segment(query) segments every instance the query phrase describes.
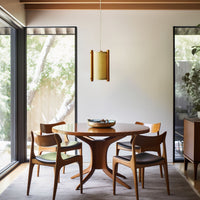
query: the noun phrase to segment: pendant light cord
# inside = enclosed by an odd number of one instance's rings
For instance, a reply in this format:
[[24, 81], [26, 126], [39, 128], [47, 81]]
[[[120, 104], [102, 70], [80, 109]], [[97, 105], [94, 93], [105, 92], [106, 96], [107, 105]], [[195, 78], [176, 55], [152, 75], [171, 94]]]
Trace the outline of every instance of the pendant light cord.
[[101, 44], [102, 30], [102, 10], [101, 7], [102, 9], [101, 4], [101, 0], [100, 1], [100, 52], [101, 50]]

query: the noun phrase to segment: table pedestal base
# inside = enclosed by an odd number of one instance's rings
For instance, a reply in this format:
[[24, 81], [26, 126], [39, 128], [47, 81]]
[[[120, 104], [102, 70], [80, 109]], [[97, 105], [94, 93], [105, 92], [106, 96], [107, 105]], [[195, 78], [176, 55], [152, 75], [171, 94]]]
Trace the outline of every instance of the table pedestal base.
[[[106, 175], [112, 178], [112, 171], [107, 165], [107, 151], [109, 146], [114, 142], [124, 137], [122, 136], [108, 137], [104, 139], [100, 140], [96, 140], [88, 136], [78, 136], [76, 137], [85, 142], [90, 146], [91, 154], [91, 159], [89, 167], [84, 170], [83, 169], [83, 174], [87, 174], [83, 180], [83, 184], [92, 176], [96, 168], [97, 169], [102, 169]], [[119, 183], [129, 189], [131, 189], [131, 187], [117, 177], [116, 180]], [[70, 178], [74, 178], [79, 176], [79, 174], [77, 174]], [[125, 178], [123, 175], [118, 174], [118, 176]], [[78, 185], [76, 189], [79, 189], [80, 185]]]

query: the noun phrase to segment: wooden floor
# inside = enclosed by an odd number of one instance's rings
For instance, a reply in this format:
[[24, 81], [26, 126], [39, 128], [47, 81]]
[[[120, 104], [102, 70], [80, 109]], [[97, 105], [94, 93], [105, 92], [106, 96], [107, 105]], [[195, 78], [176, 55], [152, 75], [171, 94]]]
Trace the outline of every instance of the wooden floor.
[[28, 163], [25, 163], [20, 165], [11, 172], [4, 178], [0, 181], [0, 194], [16, 179], [22, 172], [23, 174], [23, 172], [28, 165]]
[[197, 176], [197, 180], [194, 180], [194, 176], [193, 165], [192, 163], [188, 163], [188, 167], [187, 171], [184, 171], [184, 163], [174, 163], [174, 165], [183, 176], [183, 177], [187, 178], [186, 179], [192, 187], [196, 193], [200, 196], [200, 166], [199, 164]]
[[[196, 181], [194, 181], [193, 176], [194, 176], [193, 171], [193, 166], [192, 164], [188, 164], [188, 171], [186, 172], [184, 172], [184, 164], [182, 163], [174, 163], [174, 165], [179, 171], [186, 179], [190, 184], [192, 187], [199, 195], [200, 197], [200, 165], [198, 168], [198, 176]], [[0, 182], [0, 194], [23, 172], [28, 165], [28, 163], [24, 163], [19, 166], [12, 172], [3, 179]]]

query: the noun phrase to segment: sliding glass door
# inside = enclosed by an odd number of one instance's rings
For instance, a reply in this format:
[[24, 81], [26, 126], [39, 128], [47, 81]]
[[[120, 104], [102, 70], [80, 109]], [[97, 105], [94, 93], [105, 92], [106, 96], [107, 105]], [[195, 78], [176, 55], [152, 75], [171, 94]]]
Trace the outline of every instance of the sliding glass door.
[[[75, 27], [27, 28], [25, 33], [24, 27], [12, 26], [0, 19], [0, 120], [0, 179], [4, 177], [10, 169], [20, 162], [26, 161], [29, 153], [30, 141], [30, 130], [37, 131], [40, 123], [51, 123], [64, 120], [67, 123], [73, 126], [76, 120], [76, 78], [75, 74], [76, 70], [76, 41], [77, 39]], [[69, 140], [76, 140], [73, 136]], [[7, 18], [11, 21], [9, 17]]]
[[174, 27], [174, 161], [182, 161], [183, 157], [184, 135], [183, 136], [184, 128], [184, 118], [193, 117], [197, 117], [197, 113], [200, 109], [200, 53], [193, 55], [194, 52], [192, 52], [193, 46], [200, 46], [200, 27]]
[[6, 23], [2, 21], [0, 21], [0, 172], [3, 172], [11, 162], [15, 160], [13, 153], [11, 153], [15, 151], [14, 146], [15, 140], [13, 140], [14, 138], [14, 132], [12, 132], [12, 127], [11, 114], [14, 114], [14, 110], [11, 109], [15, 108], [12, 105], [13, 100], [12, 89], [12, 84], [11, 77], [12, 79], [11, 72], [11, 68], [12, 64], [11, 59], [11, 49], [13, 48], [12, 37], [16, 37], [15, 36], [12, 32], [12, 28]]
[[[40, 123], [51, 123], [61, 121], [65, 121], [65, 122], [73, 125], [75, 121], [75, 86], [76, 50], [76, 29], [73, 27], [57, 27], [39, 28], [33, 27], [35, 28], [27, 28], [27, 145], [29, 149], [30, 145], [30, 134], [31, 130], [36, 131], [40, 130]], [[29, 154], [29, 150], [27, 152]]]
[[26, 101], [25, 90], [26, 86], [25, 75], [26, 70], [25, 65], [26, 65], [25, 50], [25, 41], [24, 26], [12, 16], [1, 7], [0, 8], [0, 180], [5, 176], [21, 162], [27, 161], [26, 154], [26, 114], [25, 109]]

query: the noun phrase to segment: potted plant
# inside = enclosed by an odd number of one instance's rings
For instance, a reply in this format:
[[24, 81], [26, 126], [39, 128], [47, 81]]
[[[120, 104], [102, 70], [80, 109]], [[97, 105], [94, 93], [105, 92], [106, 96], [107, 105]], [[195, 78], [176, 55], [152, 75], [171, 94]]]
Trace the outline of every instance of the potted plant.
[[[193, 107], [192, 108], [193, 113], [197, 113], [197, 115], [200, 119], [200, 68], [194, 65], [191, 70], [191, 71], [186, 73], [182, 78], [182, 79], [184, 82], [184, 86], [186, 91], [189, 96], [189, 100], [192, 104]], [[192, 53], [193, 55], [197, 54], [200, 50], [200, 46], [192, 46]], [[197, 26], [200, 27], [200, 25]]]
[[[192, 104], [192, 109], [193, 113], [196, 113], [200, 111], [200, 68], [197, 68], [193, 67], [190, 72], [187, 72], [182, 78], [182, 79], [184, 82], [184, 87], [189, 97], [189, 100]], [[199, 116], [200, 118], [200, 114], [199, 112]]]

